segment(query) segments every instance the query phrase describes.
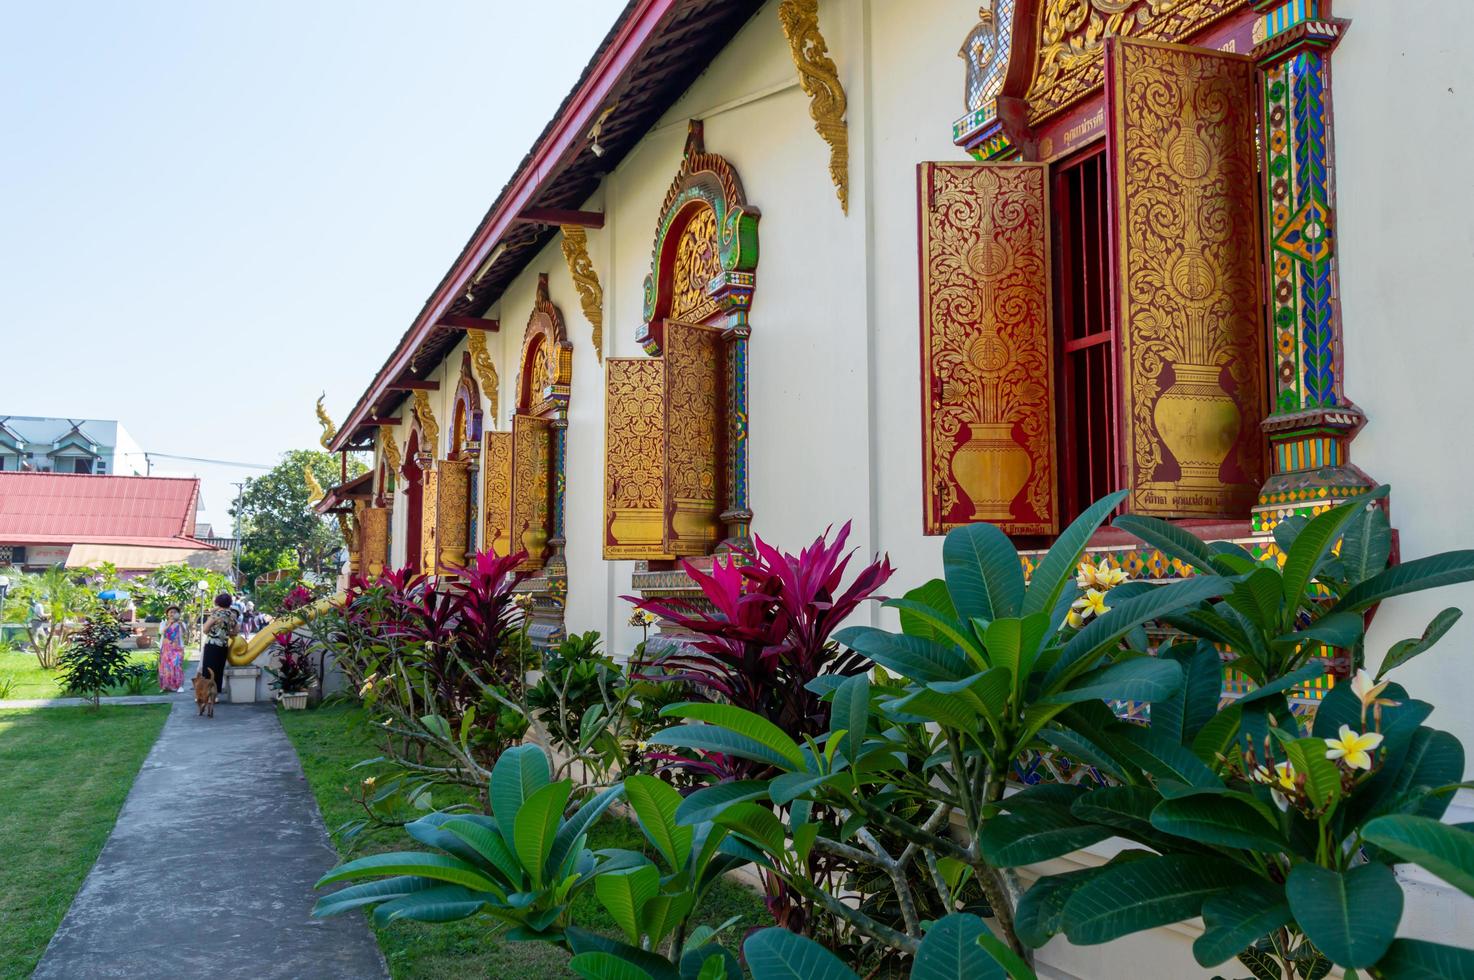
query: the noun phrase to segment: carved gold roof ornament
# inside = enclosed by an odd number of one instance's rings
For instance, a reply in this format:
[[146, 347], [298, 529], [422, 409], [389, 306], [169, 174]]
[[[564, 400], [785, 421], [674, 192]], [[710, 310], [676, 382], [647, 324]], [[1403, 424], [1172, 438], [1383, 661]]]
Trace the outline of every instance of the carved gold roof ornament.
[[1227, 15], [1248, 6], [1252, 0], [1043, 0], [1039, 10], [1035, 61], [1025, 98], [1029, 106], [1029, 123], [1034, 124], [1051, 117], [1103, 84], [1105, 75], [1103, 50], [1106, 37], [1117, 36], [1178, 43]]
[[[391, 471], [397, 473], [401, 470], [402, 463], [401, 454], [392, 430], [389, 426], [382, 426], [378, 429], [380, 437], [380, 450]], [[474, 336], [476, 331], [469, 332]]]
[[499, 375], [486, 343], [484, 332], [475, 330], [468, 331], [468, 346], [472, 365], [480, 384], [485, 392], [490, 404], [493, 423], [499, 412]]
[[324, 449], [330, 449], [331, 443], [337, 433], [337, 427], [332, 421], [324, 406], [325, 390], [319, 397], [316, 403], [316, 413], [318, 421], [323, 431], [320, 439], [320, 443]]
[[966, 66], [964, 85], [964, 111], [975, 112], [984, 109], [997, 97], [1007, 65], [1007, 50], [1013, 13], [1013, 0], [984, 0], [979, 9], [978, 22], [968, 35], [958, 53]]
[[423, 435], [422, 451], [432, 460], [437, 456], [439, 444], [439, 426], [434, 416], [426, 391], [418, 389], [413, 392], [414, 400], [414, 415], [420, 425]]
[[602, 365], [602, 287], [588, 252], [586, 230], [580, 226], [565, 225], [561, 227], [562, 237], [562, 250], [576, 289], [579, 294], [582, 311], [592, 326], [592, 344], [598, 360]]
[[817, 132], [830, 145], [830, 172], [843, 212], [848, 213], [848, 136], [845, 116], [847, 105], [846, 95], [818, 24], [818, 0], [783, 0], [778, 11], [784, 34], [788, 40], [801, 87], [810, 98], [810, 111]]
[[308, 506], [314, 506], [324, 498], [325, 492], [312, 469], [310, 464], [304, 464], [303, 471], [305, 484], [308, 490]]

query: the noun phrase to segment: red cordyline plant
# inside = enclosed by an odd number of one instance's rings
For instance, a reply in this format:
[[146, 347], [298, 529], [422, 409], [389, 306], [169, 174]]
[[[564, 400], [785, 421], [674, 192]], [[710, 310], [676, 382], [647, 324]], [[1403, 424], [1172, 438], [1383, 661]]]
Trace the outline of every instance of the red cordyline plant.
[[[714, 559], [709, 576], [689, 562], [682, 563], [715, 611], [709, 612], [689, 600], [624, 598], [639, 608], [658, 615], [693, 637], [655, 662], [669, 672], [659, 679], [688, 681], [699, 693], [756, 712], [794, 735], [823, 733], [828, 727], [828, 705], [806, 685], [822, 674], [850, 675], [867, 669], [870, 661], [852, 652], [843, 652], [829, 639], [832, 633], [894, 574], [888, 558], [882, 557], [864, 566], [846, 588], [841, 586], [853, 552], [843, 551], [852, 525], [847, 521], [830, 542], [830, 528], [796, 556], [782, 552], [755, 536], [753, 550], [735, 550], [725, 561]], [[722, 760], [732, 766], [746, 766], [744, 760]]]
[[[649, 600], [625, 597], [637, 607], [661, 617], [692, 638], [655, 660], [667, 673], [655, 679], [685, 681], [697, 695], [731, 703], [760, 715], [794, 736], [819, 735], [828, 729], [829, 706], [807, 685], [823, 674], [851, 675], [869, 669], [870, 661], [831, 642], [830, 635], [890, 578], [894, 570], [885, 556], [868, 563], [845, 588], [844, 576], [853, 553], [843, 550], [852, 525], [847, 521], [830, 542], [830, 527], [796, 556], [782, 552], [756, 537], [752, 551], [737, 550], [724, 561], [715, 559], [709, 576], [687, 561], [682, 564], [714, 610], [709, 612], [687, 599]], [[808, 933], [818, 921], [811, 903], [776, 876], [764, 874], [765, 905], [780, 925], [799, 933]], [[696, 757], [659, 754], [651, 758], [721, 781], [762, 777], [768, 768], [762, 764], [713, 752]], [[832, 889], [844, 869], [828, 856], [810, 855], [810, 877]]]
[[490, 685], [515, 686], [520, 683], [515, 666], [500, 655], [520, 613], [514, 601], [515, 588], [527, 575], [514, 569], [526, 559], [526, 551], [500, 558], [491, 551], [477, 552], [469, 567], [451, 569], [458, 577], [453, 589], [440, 589], [427, 586], [390, 593], [400, 615], [398, 627], [401, 635], [421, 645], [423, 665], [430, 675], [438, 696], [455, 716], [481, 699], [481, 690], [475, 679]]
[[282, 600], [281, 607], [284, 612], [290, 612], [306, 606], [312, 602], [313, 597], [311, 591], [304, 586], [298, 585], [289, 592]]

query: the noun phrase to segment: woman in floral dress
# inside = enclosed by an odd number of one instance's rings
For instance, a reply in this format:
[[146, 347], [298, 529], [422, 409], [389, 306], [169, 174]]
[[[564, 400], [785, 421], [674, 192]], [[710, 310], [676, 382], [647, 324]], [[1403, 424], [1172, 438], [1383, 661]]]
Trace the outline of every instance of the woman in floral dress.
[[159, 686], [163, 692], [178, 692], [183, 686], [184, 625], [181, 620], [179, 607], [171, 605], [166, 612], [166, 622], [160, 632], [160, 653], [158, 670]]

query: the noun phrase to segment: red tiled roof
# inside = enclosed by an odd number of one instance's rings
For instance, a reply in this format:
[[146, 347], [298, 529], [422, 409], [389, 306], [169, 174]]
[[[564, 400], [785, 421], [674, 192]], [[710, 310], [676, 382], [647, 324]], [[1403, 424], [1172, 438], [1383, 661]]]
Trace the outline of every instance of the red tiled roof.
[[202, 549], [211, 547], [193, 538], [199, 491], [199, 479], [20, 472], [0, 472], [0, 543], [21, 545], [91, 543]]

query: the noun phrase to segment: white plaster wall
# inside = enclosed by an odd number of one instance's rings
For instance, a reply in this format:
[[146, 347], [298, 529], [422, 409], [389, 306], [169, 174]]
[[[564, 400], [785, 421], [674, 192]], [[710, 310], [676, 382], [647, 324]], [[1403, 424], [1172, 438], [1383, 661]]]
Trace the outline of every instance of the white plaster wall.
[[[761, 210], [757, 287], [751, 317], [751, 496], [757, 533], [794, 550], [832, 523], [855, 520], [852, 542], [864, 552], [886, 550], [899, 570], [888, 591], [899, 592], [940, 573], [941, 538], [922, 536], [915, 170], [920, 161], [966, 159], [950, 141], [950, 124], [961, 111], [962, 65], [954, 53], [975, 20], [976, 6], [939, 0], [825, 0], [821, 24], [849, 96], [850, 215], [842, 215], [827, 173], [828, 148], [813, 130], [772, 2], [759, 12], [644, 140], [614, 169], [585, 207], [605, 212], [605, 227], [588, 233], [590, 253], [604, 289], [604, 355], [639, 356], [635, 342], [658, 210], [678, 166], [688, 118], [704, 118], [707, 148], [733, 161], [751, 204]], [[1456, 45], [1474, 26], [1474, 5], [1337, 0], [1336, 13], [1354, 22], [1335, 58], [1337, 170], [1348, 393], [1366, 409], [1372, 422], [1356, 442], [1353, 458], [1375, 478], [1394, 483], [1394, 516], [1405, 560], [1451, 547], [1474, 547], [1474, 514], [1462, 500], [1471, 467], [1455, 445], [1464, 375], [1474, 350], [1458, 285], [1474, 280], [1474, 233], [1449, 207], [1467, 196], [1455, 184], [1474, 147], [1468, 99], [1474, 80]], [[581, 308], [555, 237], [505, 293], [493, 312], [503, 327], [487, 339], [501, 375], [501, 406], [487, 414], [487, 428], [505, 428], [514, 405], [518, 355], [539, 272], [546, 272], [575, 350], [568, 444], [566, 515], [569, 567], [568, 630], [600, 629], [612, 653], [627, 654], [640, 635], [625, 624], [632, 562], [602, 562], [604, 384]], [[1184, 925], [1084, 949], [1056, 941], [1040, 954], [1042, 974], [1063, 977], [1208, 977], [1190, 958], [1191, 928]], [[1434, 721], [1474, 745], [1474, 673], [1462, 668], [1474, 627], [1463, 623], [1433, 652], [1399, 673], [1410, 689], [1440, 704]], [[1454, 942], [1474, 933], [1474, 904], [1421, 878], [1408, 886], [1407, 933]], [[1388, 603], [1371, 632], [1373, 659], [1393, 640], [1416, 634], [1444, 606], [1474, 607], [1474, 586]], [[443, 364], [433, 402], [446, 437], [459, 352]], [[403, 561], [405, 521], [395, 519], [395, 561]], [[407, 444], [409, 404], [397, 441]], [[1100, 860], [1086, 852], [1070, 863]]]

